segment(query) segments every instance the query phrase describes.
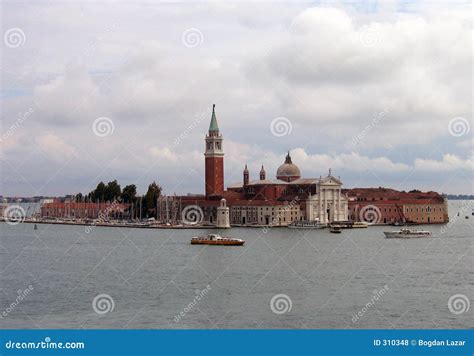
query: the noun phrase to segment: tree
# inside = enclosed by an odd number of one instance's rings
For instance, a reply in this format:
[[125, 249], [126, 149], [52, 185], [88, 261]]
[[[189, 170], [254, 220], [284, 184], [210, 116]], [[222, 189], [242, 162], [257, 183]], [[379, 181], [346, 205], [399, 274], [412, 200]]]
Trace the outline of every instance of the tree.
[[137, 190], [136, 192], [136, 187], [133, 183], [132, 185], [128, 185], [123, 188], [122, 195], [122, 199], [124, 203], [133, 203], [135, 202], [137, 198], [136, 196]]
[[161, 194], [162, 188], [153, 181], [149, 186], [144, 198], [144, 202], [143, 204], [145, 208], [145, 212], [150, 212], [156, 209], [157, 205], [157, 200]]
[[79, 194], [76, 194], [75, 198], [75, 202], [81, 202], [83, 201], [83, 197], [82, 193], [77, 193]]
[[120, 186], [117, 182], [117, 180], [113, 180], [106, 185], [105, 189], [104, 200], [107, 201], [112, 201], [120, 197], [121, 195], [121, 188]]
[[121, 188], [117, 181], [118, 180], [114, 180], [105, 185], [102, 181], [97, 185], [96, 189], [90, 192], [87, 196], [88, 200], [92, 202], [101, 202], [112, 201], [120, 198], [122, 194]]
[[90, 199], [94, 202], [100, 201], [98, 202], [104, 201], [105, 198], [106, 188], [105, 184], [101, 181], [97, 186], [95, 190], [90, 193]]

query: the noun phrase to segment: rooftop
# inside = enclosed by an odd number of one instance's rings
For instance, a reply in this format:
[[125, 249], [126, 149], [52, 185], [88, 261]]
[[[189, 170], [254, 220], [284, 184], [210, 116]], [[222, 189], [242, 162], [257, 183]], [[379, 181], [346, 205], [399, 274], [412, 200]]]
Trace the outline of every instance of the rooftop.
[[213, 108], [212, 113], [211, 120], [209, 128], [209, 132], [218, 132], [219, 130], [219, 129], [215, 113], [215, 104], [213, 104]]

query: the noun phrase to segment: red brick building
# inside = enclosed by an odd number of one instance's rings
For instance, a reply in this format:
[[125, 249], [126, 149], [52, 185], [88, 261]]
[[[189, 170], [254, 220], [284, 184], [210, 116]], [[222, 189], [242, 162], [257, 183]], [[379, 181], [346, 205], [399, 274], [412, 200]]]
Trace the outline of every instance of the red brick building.
[[449, 220], [448, 215], [447, 200], [437, 192], [401, 192], [393, 189], [381, 188], [356, 188], [345, 191], [349, 200], [349, 219], [356, 221], [365, 221], [371, 223], [421, 223], [427, 224], [434, 223], [447, 223]]

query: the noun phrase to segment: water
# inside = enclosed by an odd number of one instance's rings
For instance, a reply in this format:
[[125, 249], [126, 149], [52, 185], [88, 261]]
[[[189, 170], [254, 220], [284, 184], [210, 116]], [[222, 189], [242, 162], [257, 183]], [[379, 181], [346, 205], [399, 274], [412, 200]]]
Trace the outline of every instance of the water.
[[[87, 235], [82, 226], [38, 225], [36, 232], [31, 224], [8, 225], [0, 223], [0, 283], [0, 328], [470, 328], [473, 324], [473, 307], [461, 314], [453, 314], [448, 307], [448, 299], [455, 294], [464, 294], [472, 303], [474, 294], [472, 254], [474, 217], [470, 208], [441, 235], [442, 225], [422, 226], [434, 232], [435, 237], [422, 239], [384, 239], [382, 231], [394, 227], [372, 227], [365, 229], [344, 230], [342, 234], [331, 234], [326, 230], [310, 231], [272, 228], [265, 235], [260, 228], [230, 229], [224, 234], [246, 239], [245, 247], [197, 246], [189, 243], [191, 237], [206, 232], [193, 230], [158, 230], [96, 227]], [[93, 301], [98, 294], [108, 294], [113, 300], [113, 310], [103, 314], [94, 312]], [[277, 303], [285, 311], [291, 302], [291, 309], [282, 314], [273, 313], [270, 305], [271, 299], [278, 294], [288, 295], [287, 304]], [[30, 284], [33, 288], [19, 303], [15, 303], [19, 290], [26, 290]], [[450, 202], [450, 214], [454, 216], [464, 201]], [[356, 312], [363, 314], [353, 322]], [[195, 297], [200, 290], [200, 301]]]

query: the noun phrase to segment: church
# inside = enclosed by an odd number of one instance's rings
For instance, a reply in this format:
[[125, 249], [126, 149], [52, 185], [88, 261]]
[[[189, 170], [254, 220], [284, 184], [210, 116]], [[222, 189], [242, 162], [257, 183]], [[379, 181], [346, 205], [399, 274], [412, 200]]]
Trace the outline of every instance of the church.
[[292, 160], [289, 151], [283, 162], [278, 168], [274, 179], [268, 179], [263, 164], [259, 173], [259, 180], [250, 180], [250, 173], [246, 164], [243, 170], [241, 181], [224, 188], [224, 154], [223, 137], [220, 132], [214, 106], [208, 132], [205, 138], [205, 195], [181, 197], [183, 210], [188, 206], [198, 206], [202, 213], [202, 223], [216, 225], [220, 227], [261, 225], [266, 226], [286, 226], [297, 220], [314, 221], [325, 223], [336, 221], [344, 221], [348, 219], [348, 200], [346, 195], [342, 193], [342, 183], [340, 179], [333, 176], [330, 169], [327, 176], [316, 178], [302, 178], [300, 169]]

